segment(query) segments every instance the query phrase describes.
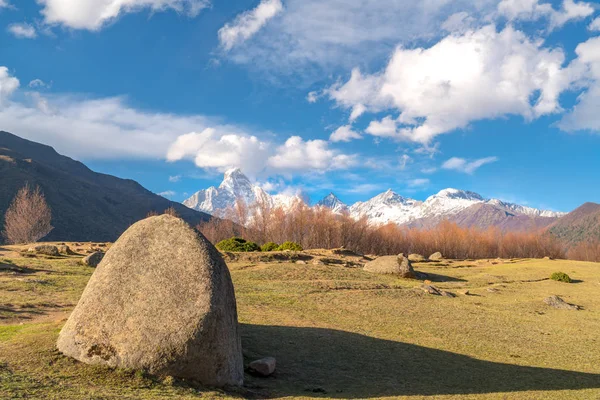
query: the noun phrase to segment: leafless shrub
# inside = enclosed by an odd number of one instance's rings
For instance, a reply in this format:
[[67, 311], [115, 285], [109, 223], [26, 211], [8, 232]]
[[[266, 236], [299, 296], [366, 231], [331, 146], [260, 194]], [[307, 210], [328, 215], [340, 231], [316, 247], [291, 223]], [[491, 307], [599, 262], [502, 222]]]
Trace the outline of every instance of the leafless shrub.
[[8, 243], [15, 244], [20, 244], [36, 242], [42, 238], [48, 235], [53, 228], [51, 225], [51, 211], [39, 186], [37, 186], [34, 190], [27, 184], [19, 190], [5, 214], [5, 223], [3, 235]]

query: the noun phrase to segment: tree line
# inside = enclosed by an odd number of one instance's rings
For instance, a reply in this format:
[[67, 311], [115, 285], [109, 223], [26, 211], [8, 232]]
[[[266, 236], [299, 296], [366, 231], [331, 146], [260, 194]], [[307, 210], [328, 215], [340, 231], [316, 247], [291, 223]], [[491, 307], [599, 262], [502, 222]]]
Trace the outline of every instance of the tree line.
[[[582, 243], [568, 249], [555, 237], [543, 231], [522, 233], [505, 233], [496, 228], [482, 229], [461, 227], [449, 221], [443, 221], [435, 227], [427, 229], [408, 228], [392, 224], [381, 226], [370, 225], [367, 218], [354, 219], [347, 213], [337, 214], [324, 207], [310, 207], [300, 201], [288, 210], [278, 207], [272, 208], [265, 204], [258, 204], [250, 208], [239, 200], [235, 206], [224, 211], [219, 216], [196, 226], [213, 244], [234, 237], [241, 237], [262, 245], [269, 242], [282, 243], [288, 241], [299, 243], [304, 249], [319, 248], [331, 249], [343, 247], [361, 254], [384, 255], [403, 253], [428, 255], [440, 251], [445, 257], [459, 259], [506, 258], [537, 258], [548, 257], [600, 262], [600, 241]], [[51, 224], [52, 214], [40, 187], [33, 188], [26, 184], [17, 194], [6, 212], [2, 235], [8, 244], [32, 243], [44, 238], [54, 229]], [[164, 212], [175, 215], [175, 210], [169, 209]]]

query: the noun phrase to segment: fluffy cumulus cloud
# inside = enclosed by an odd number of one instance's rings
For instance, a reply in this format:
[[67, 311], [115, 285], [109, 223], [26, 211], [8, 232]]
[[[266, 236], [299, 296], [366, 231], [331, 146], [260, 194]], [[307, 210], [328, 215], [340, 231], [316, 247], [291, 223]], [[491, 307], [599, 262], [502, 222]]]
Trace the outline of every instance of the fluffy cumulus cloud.
[[98, 30], [121, 15], [127, 13], [136, 12], [147, 8], [154, 12], [168, 10], [173, 10], [195, 16], [203, 9], [210, 5], [209, 0], [37, 0], [43, 7], [41, 11], [45, 22], [49, 24], [58, 24], [69, 28], [76, 29]]
[[13, 23], [8, 26], [7, 31], [13, 35], [18, 38], [32, 39], [37, 37], [37, 32], [34, 26], [30, 24], [26, 23]]
[[595, 11], [594, 7], [591, 3], [583, 2], [577, 2], [573, 0], [564, 0], [560, 10], [555, 10], [550, 3], [540, 3], [539, 0], [502, 0], [498, 6], [498, 12], [510, 20], [516, 20], [533, 21], [545, 18], [549, 20], [549, 28], [553, 29], [561, 27], [570, 21], [586, 18], [592, 15]]
[[20, 85], [20, 81], [15, 77], [11, 75], [7, 67], [3, 66], [0, 66], [0, 107], [2, 107], [3, 103], [12, 95], [14, 91], [18, 89]]
[[344, 125], [335, 130], [330, 136], [330, 142], [349, 142], [355, 139], [360, 139], [363, 137], [359, 133], [353, 130], [352, 126], [348, 125]]
[[587, 89], [579, 96], [577, 105], [568, 113], [563, 117], [558, 126], [565, 131], [578, 131], [582, 130], [600, 133], [600, 37], [594, 37], [579, 45], [576, 49], [577, 58], [572, 64], [572, 68], [580, 72], [584, 80], [583, 84], [587, 85]]
[[348, 155], [339, 153], [338, 151], [329, 148], [328, 142], [321, 140], [310, 140], [306, 141], [298, 136], [292, 136], [281, 146], [277, 148], [276, 153], [268, 159], [268, 166], [277, 170], [286, 172], [303, 171], [313, 170], [316, 171], [322, 171], [348, 168], [356, 164], [355, 157]]
[[262, 0], [260, 4], [252, 10], [243, 13], [237, 16], [233, 22], [228, 23], [219, 30], [218, 34], [221, 46], [226, 50], [230, 50], [235, 46], [245, 41], [254, 35], [270, 20], [279, 14], [283, 11], [283, 5], [281, 0]]
[[592, 31], [600, 31], [600, 17], [599, 17], [595, 19], [590, 23], [589, 28]]
[[[34, 89], [41, 86], [37, 83], [31, 85], [31, 91], [24, 91], [21, 96], [14, 96], [20, 85], [19, 80], [10, 73], [7, 67], [0, 66], [0, 127], [31, 140], [50, 144], [60, 152], [81, 159], [115, 159], [119, 158], [166, 159], [170, 161], [191, 160], [200, 168], [222, 171], [231, 167], [240, 167], [251, 176], [295, 172], [321, 172], [332, 169], [345, 169], [355, 165], [355, 157], [329, 147], [329, 142], [320, 140], [305, 140], [295, 135], [281, 145], [260, 139], [242, 127], [224, 124], [213, 118], [200, 115], [183, 116], [139, 110], [132, 107], [121, 97], [90, 99], [74, 95], [44, 95]], [[168, 181], [176, 182], [182, 177], [173, 175]]]
[[215, 169], [222, 172], [233, 166], [238, 167], [250, 175], [255, 176], [264, 169], [265, 161], [269, 154], [269, 144], [261, 141], [257, 137], [240, 134], [230, 134], [220, 135], [215, 129], [209, 128], [199, 133], [193, 132], [179, 136], [175, 142], [168, 150], [167, 157], [168, 161], [175, 161], [187, 158], [193, 158], [196, 165], [201, 168], [210, 169]]
[[468, 174], [472, 174], [478, 169], [484, 165], [496, 162], [499, 159], [496, 157], [488, 157], [470, 161], [462, 158], [454, 157], [443, 163], [442, 168], [448, 170], [453, 170], [464, 173]]
[[466, 127], [473, 121], [495, 118], [507, 115], [520, 115], [528, 119], [560, 111], [559, 96], [571, 83], [570, 71], [564, 69], [565, 55], [561, 49], [543, 48], [541, 42], [530, 39], [523, 33], [509, 26], [498, 32], [493, 24], [479, 29], [448, 36], [429, 48], [406, 49], [400, 46], [396, 49], [384, 71], [374, 74], [364, 74], [355, 68], [348, 82], [335, 85], [327, 90], [328, 96], [340, 106], [354, 111], [373, 112], [393, 111], [399, 113], [398, 117], [389, 116], [380, 121], [373, 121], [365, 131], [371, 135], [389, 137], [424, 143], [428, 143], [438, 135]]
[[0, 0], [0, 8], [5, 8], [10, 6], [10, 2], [9, 4], [8, 0]]

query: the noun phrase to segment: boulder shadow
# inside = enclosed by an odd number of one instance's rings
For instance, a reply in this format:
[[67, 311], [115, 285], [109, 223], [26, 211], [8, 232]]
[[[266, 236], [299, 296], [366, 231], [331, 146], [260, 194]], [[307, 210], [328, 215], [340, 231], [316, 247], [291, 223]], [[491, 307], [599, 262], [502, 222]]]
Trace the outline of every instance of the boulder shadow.
[[263, 379], [246, 375], [246, 387], [255, 393], [253, 397], [268, 398], [292, 396], [343, 398], [349, 399], [394, 396], [408, 396], [459, 395], [532, 391], [570, 390], [600, 388], [600, 374], [596, 374], [499, 363], [475, 359], [464, 355], [394, 341], [378, 339], [358, 334], [328, 329], [275, 326], [241, 325], [245, 362], [271, 355], [277, 359], [277, 369], [273, 377]]

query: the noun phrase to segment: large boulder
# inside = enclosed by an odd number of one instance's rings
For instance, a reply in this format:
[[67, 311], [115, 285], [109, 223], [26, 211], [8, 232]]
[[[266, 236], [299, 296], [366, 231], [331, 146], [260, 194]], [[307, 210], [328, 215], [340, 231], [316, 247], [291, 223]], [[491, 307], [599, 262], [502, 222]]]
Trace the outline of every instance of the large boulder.
[[200, 234], [180, 219], [169, 215], [162, 215], [146, 219], [131, 226], [108, 251], [88, 283], [78, 304], [60, 333], [57, 345], [61, 352], [85, 363], [132, 369], [142, 369], [159, 376], [172, 376], [196, 381], [211, 386], [241, 385], [243, 381], [243, 361], [234, 290], [227, 266], [216, 249]]
[[81, 262], [83, 264], [90, 267], [94, 267], [94, 268], [98, 266], [104, 257], [105, 254], [102, 252], [93, 252], [87, 256], [82, 259]]
[[442, 253], [438, 252], [435, 253], [429, 256], [429, 260], [434, 261], [438, 261], [443, 259], [443, 257]]
[[31, 247], [28, 251], [33, 253], [51, 256], [58, 256], [60, 255], [58, 247], [54, 245], [38, 245]]
[[399, 275], [400, 277], [413, 279], [417, 277], [410, 261], [404, 254], [400, 254], [397, 256], [385, 256], [377, 258], [374, 260], [365, 264], [364, 270], [368, 272], [383, 274], [390, 274]]

